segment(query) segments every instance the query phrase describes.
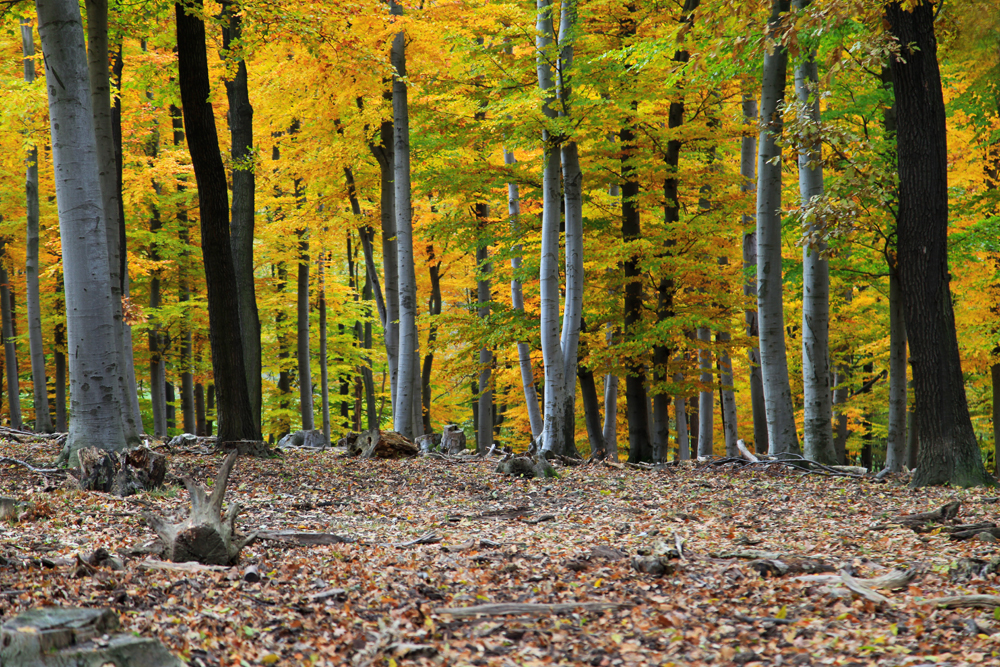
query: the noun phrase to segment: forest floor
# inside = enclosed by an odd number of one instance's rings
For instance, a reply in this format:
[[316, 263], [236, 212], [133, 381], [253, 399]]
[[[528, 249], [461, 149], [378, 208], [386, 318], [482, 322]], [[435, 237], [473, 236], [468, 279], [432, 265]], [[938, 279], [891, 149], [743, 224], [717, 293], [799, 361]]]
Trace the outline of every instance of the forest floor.
[[[277, 460], [238, 459], [226, 497], [241, 504], [239, 530], [289, 530], [338, 534], [352, 542], [315, 546], [261, 540], [244, 549], [241, 565], [229, 570], [166, 570], [137, 550], [154, 536], [139, 514], [146, 509], [181, 518], [189, 501], [182, 487], [125, 498], [76, 490], [72, 479], [35, 474], [20, 466], [0, 463], [0, 494], [36, 503], [25, 516], [0, 522], [0, 623], [39, 604], [114, 608], [125, 629], [160, 639], [193, 667], [249, 665], [730, 665], [995, 665], [1000, 651], [1000, 613], [990, 609], [943, 609], [924, 601], [938, 596], [997, 592], [998, 574], [984, 574], [999, 545], [978, 539], [955, 541], [941, 528], [921, 534], [890, 522], [895, 515], [933, 510], [954, 499], [962, 502], [956, 523], [997, 520], [997, 490], [908, 489], [903, 478], [880, 481], [807, 475], [774, 467], [752, 470], [694, 464], [651, 471], [596, 465], [559, 468], [559, 479], [521, 480], [495, 474], [495, 461], [420, 459], [395, 461], [350, 459], [327, 452], [292, 452]], [[872, 577], [899, 568], [918, 568], [915, 580], [901, 590], [879, 590], [888, 600], [873, 602], [840, 586], [796, 579], [796, 574], [762, 577], [759, 551], [787, 560], [816, 559], [858, 577]], [[222, 457], [177, 450], [169, 454], [171, 474], [213, 479]], [[52, 442], [0, 442], [0, 455], [49, 466], [58, 451]], [[665, 574], [645, 574], [632, 567], [634, 555], [672, 549], [681, 541], [683, 557], [671, 560]], [[75, 556], [85, 557], [101, 546], [124, 561], [124, 570], [78, 568]], [[468, 617], [455, 608], [524, 602], [519, 613], [497, 606]], [[262, 577], [253, 583], [242, 576], [254, 564]]]

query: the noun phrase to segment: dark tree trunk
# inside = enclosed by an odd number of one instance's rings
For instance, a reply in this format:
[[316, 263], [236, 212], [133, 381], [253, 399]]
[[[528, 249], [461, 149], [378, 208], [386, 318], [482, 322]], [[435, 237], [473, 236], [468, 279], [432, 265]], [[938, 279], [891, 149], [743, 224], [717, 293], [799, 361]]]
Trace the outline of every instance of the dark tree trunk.
[[206, 436], [212, 436], [216, 412], [216, 398], [215, 385], [210, 383], [207, 388], [206, 422]]
[[885, 11], [891, 34], [899, 40], [905, 60], [895, 59], [891, 62], [897, 115], [897, 147], [899, 182], [899, 199], [897, 257], [913, 373], [920, 452], [912, 484], [916, 487], [948, 483], [963, 487], [990, 484], [972, 426], [965, 393], [950, 290], [947, 251], [948, 202], [946, 124], [934, 29], [935, 3], [926, 2], [906, 12], [899, 3], [888, 4]]
[[[479, 376], [478, 385], [480, 390], [478, 411], [479, 417], [477, 429], [477, 448], [480, 454], [484, 454], [493, 442], [493, 406], [492, 373], [493, 355], [492, 350], [484, 346], [479, 350]], [[476, 255], [478, 279], [477, 284], [478, 316], [483, 323], [487, 322], [490, 314], [490, 303], [491, 297], [490, 274], [492, 270], [492, 264], [489, 259], [489, 250], [482, 235], [487, 223], [489, 213], [488, 204], [478, 203], [475, 206], [475, 213], [480, 231], [480, 237]]]
[[[196, 429], [194, 406], [193, 354], [193, 338], [189, 324], [185, 322], [182, 326], [180, 357], [180, 378], [181, 410], [184, 433], [194, 433]], [[184, 246], [179, 274], [179, 301], [185, 305], [190, 299], [190, 290], [188, 274], [188, 261], [189, 253], [187, 249], [189, 239], [187, 210], [180, 206], [176, 213], [176, 219], [180, 229], [179, 236]], [[171, 104], [171, 113], [174, 147], [179, 146], [185, 141], [181, 110]], [[175, 428], [175, 401], [173, 385], [168, 384], [167, 428]], [[177, 185], [177, 192], [183, 192], [186, 188], [182, 178]]]
[[[594, 374], [587, 364], [587, 359], [589, 352], [585, 337], [581, 337], [581, 343], [578, 350], [577, 376], [580, 384], [582, 401], [590, 448], [590, 459], [604, 459], [608, 457], [607, 446], [604, 434], [602, 419]], [[582, 334], [586, 332], [586, 323], [582, 318], [580, 328]]]
[[[256, 302], [253, 268], [253, 251], [255, 200], [255, 182], [253, 138], [253, 109], [249, 99], [247, 66], [241, 53], [235, 57], [237, 65], [233, 79], [225, 82], [229, 107], [229, 125], [231, 137], [232, 177], [231, 235], [230, 239], [236, 283], [241, 335], [250, 407], [257, 440], [260, 436], [262, 403], [262, 365], [259, 315]], [[234, 58], [229, 52], [233, 43], [242, 41], [242, 16], [230, 0], [224, 0], [222, 4], [224, 17], [222, 32], [223, 48], [228, 58]]]
[[237, 285], [229, 233], [229, 209], [226, 175], [220, 152], [213, 110], [210, 101], [210, 82], [207, 61], [204, 23], [197, 14], [202, 8], [202, 0], [194, 0], [193, 7], [194, 15], [187, 13], [182, 4], [175, 5], [178, 47], [179, 79], [188, 144], [198, 187], [203, 255], [207, 290], [213, 372], [218, 389], [221, 424], [219, 443], [258, 439], [251, 410], [243, 356]]
[[[176, 413], [175, 402], [176, 398], [174, 385], [168, 381], [165, 386], [166, 406], [166, 420], [168, 430], [176, 427]], [[185, 427], [184, 432], [190, 433], [194, 433], [195, 429], [193, 428], [189, 430]]]
[[204, 387], [202, 383], [196, 383], [194, 388], [196, 424], [195, 435], [202, 436], [207, 435], [206, 424], [206, 411]]
[[431, 319], [428, 332], [427, 351], [424, 357], [421, 376], [423, 416], [423, 427], [424, 433], [433, 433], [430, 416], [431, 402], [431, 377], [438, 326], [436, 316], [440, 315], [442, 306], [442, 295], [440, 285], [440, 261], [436, 259], [433, 244], [428, 244], [427, 248], [429, 277], [431, 282], [431, 292], [428, 304], [428, 311]]
[[67, 432], [66, 385], [66, 358], [64, 350], [66, 345], [65, 334], [65, 325], [61, 322], [56, 324], [54, 332], [54, 355], [55, 375], [54, 379], [55, 391], [56, 430], [61, 433]]
[[[286, 316], [283, 311], [279, 309], [275, 317], [275, 325], [277, 330], [279, 370], [277, 387], [279, 396], [279, 405], [280, 415], [277, 420], [278, 433], [276, 435], [279, 439], [289, 432], [291, 425], [289, 417], [291, 386], [291, 378], [288, 369], [288, 360], [290, 356], [288, 336], [284, 323]], [[287, 270], [283, 262], [276, 266], [276, 290], [280, 296], [287, 288]]]

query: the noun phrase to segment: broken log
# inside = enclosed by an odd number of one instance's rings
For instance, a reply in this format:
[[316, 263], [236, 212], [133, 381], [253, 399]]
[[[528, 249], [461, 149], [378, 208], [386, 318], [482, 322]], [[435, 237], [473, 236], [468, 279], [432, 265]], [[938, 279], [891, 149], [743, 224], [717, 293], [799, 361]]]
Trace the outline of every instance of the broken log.
[[960, 501], [953, 501], [944, 505], [935, 511], [918, 513], [898, 516], [893, 518], [891, 522], [912, 527], [921, 525], [927, 523], [942, 523], [953, 519], [958, 515], [961, 503]]
[[101, 665], [183, 667], [184, 663], [172, 654], [156, 639], [140, 637], [130, 633], [116, 633], [120, 626], [118, 615], [111, 610], [53, 607], [44, 607], [30, 610], [4, 623], [0, 628], [0, 664], [21, 667], [74, 667], [80, 665]]
[[383, 431], [378, 428], [360, 433], [348, 446], [348, 455], [364, 458], [394, 458], [413, 457], [419, 454], [419, 448], [405, 437], [395, 431]]
[[793, 558], [771, 559], [764, 558], [752, 562], [748, 565], [763, 577], [771, 577], [784, 576], [790, 574], [811, 574], [833, 572], [834, 568], [822, 560], [807, 558]]
[[995, 608], [1000, 607], [1000, 596], [995, 595], [977, 594], [970, 595], [948, 596], [924, 600], [923, 603], [945, 608]]
[[191, 497], [191, 508], [188, 518], [181, 523], [173, 524], [156, 514], [143, 511], [142, 515], [164, 544], [162, 557], [173, 562], [196, 561], [203, 564], [222, 565], [236, 565], [239, 559], [239, 554], [243, 547], [253, 542], [257, 537], [256, 533], [240, 538], [235, 537], [235, 520], [240, 507], [238, 503], [231, 503], [225, 517], [221, 517], [222, 503], [231, 470], [238, 453], [233, 450], [225, 459], [220, 469], [210, 496], [202, 486], [189, 477], [183, 479]]
[[270, 540], [308, 546], [329, 545], [343, 543], [350, 543], [355, 541], [354, 539], [330, 533], [322, 533], [306, 532], [287, 530], [280, 531], [257, 531], [257, 538], [263, 540]]
[[[905, 571], [901, 570], [895, 570], [879, 576], [867, 579], [854, 579], [857, 583], [870, 589], [880, 588], [890, 590], [895, 590], [905, 588], [912, 582], [918, 572], [916, 568], [911, 568]], [[798, 581], [826, 585], [843, 583], [842, 575], [838, 574], [817, 574], [799, 576], [794, 579]]]
[[453, 608], [437, 608], [431, 613], [446, 614], [456, 617], [467, 617], [480, 615], [491, 616], [518, 615], [541, 615], [610, 610], [629, 607], [633, 605], [625, 603], [593, 602], [585, 603], [540, 604], [530, 603], [506, 603], [490, 604]]

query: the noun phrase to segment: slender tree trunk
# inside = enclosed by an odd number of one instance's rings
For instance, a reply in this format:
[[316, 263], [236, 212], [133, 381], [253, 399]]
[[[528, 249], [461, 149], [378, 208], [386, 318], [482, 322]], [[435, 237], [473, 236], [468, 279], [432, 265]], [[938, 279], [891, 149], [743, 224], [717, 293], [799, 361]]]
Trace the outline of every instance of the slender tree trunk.
[[[424, 433], [433, 433], [430, 414], [431, 408], [431, 374], [438, 328], [436, 317], [441, 314], [442, 304], [442, 298], [440, 282], [440, 260], [436, 260], [433, 243], [426, 246], [428, 261], [428, 268], [431, 286], [431, 293], [428, 303], [428, 312], [431, 319], [428, 334], [427, 350], [424, 358], [421, 379], [423, 412], [422, 416]], [[366, 292], [370, 293], [370, 283], [366, 283]]]
[[[193, 336], [186, 317], [181, 329], [180, 364], [180, 383], [182, 426], [183, 433], [194, 433], [196, 429], [194, 406], [193, 355]], [[185, 207], [178, 207], [176, 214], [176, 219], [179, 229], [179, 237], [183, 245], [179, 270], [179, 300], [184, 306], [190, 302], [189, 263], [189, 219]], [[174, 146], [178, 147], [184, 143], [185, 137], [181, 110], [171, 104], [172, 138]], [[166, 412], [167, 428], [175, 428], [174, 387], [168, 381], [166, 393], [167, 408]], [[177, 186], [178, 193], [185, 191], [184, 179], [179, 179]]]
[[[416, 436], [421, 425], [413, 421], [420, 411], [419, 343], [416, 321], [417, 310], [414, 262], [410, 181], [410, 153], [409, 120], [406, 76], [405, 33], [401, 31], [394, 38], [391, 51], [391, 60], [394, 71], [393, 86], [393, 128], [395, 226], [399, 292], [399, 353], [397, 388], [394, 406], [394, 429], [406, 437]], [[402, 15], [402, 6], [391, 0], [390, 5], [392, 15]]]
[[[165, 387], [166, 403], [166, 419], [168, 430], [176, 427], [176, 412], [175, 403], [176, 397], [174, 384], [167, 382]], [[192, 409], [192, 427], [190, 430], [185, 428], [183, 432], [194, 434], [196, 429], [193, 426], [194, 422], [193, 415], [193, 406]], [[192, 407], [193, 405], [193, 392], [192, 394]]]
[[66, 327], [63, 322], [57, 322], [54, 331], [54, 367], [55, 375], [54, 379], [55, 389], [56, 431], [62, 433], [67, 431], [68, 423], [67, 418], [66, 385], [67, 378], [66, 373], [67, 368], [66, 357], [64, 351], [66, 343], [65, 331]]
[[[105, 229], [109, 267], [109, 285], [112, 292], [112, 304], [119, 359], [115, 388], [122, 413], [122, 426], [127, 442], [138, 444], [143, 425], [134, 417], [138, 414], [137, 397], [130, 389], [134, 384], [134, 379], [130, 382], [127, 374], [132, 370], [130, 355], [126, 353], [131, 347], [130, 332], [124, 325], [122, 314], [123, 285], [120, 204], [121, 195], [117, 178], [117, 161], [115, 157], [115, 141], [112, 124], [109, 75], [108, 10], [107, 0], [86, 0], [89, 76], [101, 195], [105, 219]], [[126, 346], [126, 335], [130, 339]]]
[[242, 52], [233, 53], [234, 49], [243, 49], [242, 13], [232, 0], [223, 0], [223, 49], [227, 59], [236, 63], [234, 77], [225, 81], [229, 108], [229, 126], [231, 138], [232, 175], [232, 194], [230, 238], [236, 283], [241, 336], [248, 393], [256, 438], [260, 439], [262, 403], [262, 371], [260, 323], [255, 293], [253, 247], [255, 220], [255, 152], [253, 144], [253, 109], [249, 99], [247, 66]]
[[[746, 328], [745, 332], [751, 343], [747, 351], [749, 364], [749, 382], [754, 440], [754, 446], [757, 452], [768, 452], [767, 421], [760, 361], [758, 317], [756, 308], [750, 308], [745, 311]], [[754, 217], [744, 214], [742, 218], [743, 230], [743, 268], [746, 278], [744, 284], [744, 295], [756, 302], [757, 292], [756, 280], [757, 264], [757, 239]], [[747, 193], [756, 193], [756, 137], [745, 131], [741, 141], [740, 173], [742, 180], [741, 191]], [[744, 94], [742, 104], [744, 125], [756, 125], [757, 105], [752, 96]]]
[[[16, 429], [22, 429], [23, 425], [21, 413], [19, 377], [14, 328], [13, 330], [11, 292], [9, 278], [4, 263], [0, 263], [0, 310], [2, 321], [2, 331], [6, 376], [9, 400], [9, 415], [11, 426]], [[0, 242], [0, 259], [6, 259], [6, 242]]]
[[[690, 444], [690, 438], [688, 428], [688, 422], [686, 410], [686, 401], [683, 397], [679, 396], [674, 398], [675, 419], [677, 431], [678, 459], [682, 461], [691, 459]], [[683, 380], [683, 376], [679, 374], [674, 379], [679, 382]]]
[[917, 467], [912, 483], [916, 487], [948, 483], [962, 487], [990, 484], [970, 418], [964, 386], [951, 297], [947, 251], [948, 212], [946, 124], [934, 29], [935, 3], [924, 3], [906, 12], [898, 2], [885, 7], [891, 34], [899, 40], [906, 58], [891, 62], [898, 124], [897, 141], [899, 196], [897, 256], [915, 391], [918, 435], [920, 446]]
[[[484, 346], [479, 350], [479, 421], [477, 433], [477, 449], [480, 454], [484, 454], [493, 443], [493, 404], [492, 375], [493, 355], [491, 350]], [[492, 264], [489, 259], [488, 238], [485, 231], [488, 224], [489, 209], [487, 204], [477, 203], [475, 209], [480, 236], [476, 252], [477, 272], [478, 276], [477, 285], [477, 314], [482, 323], [487, 327], [490, 314], [491, 288], [490, 275], [492, 271]]]
[[201, 216], [202, 247], [207, 287], [213, 372], [219, 400], [219, 443], [257, 439], [257, 434], [251, 409], [243, 356], [238, 297], [229, 231], [229, 209], [226, 176], [220, 153], [210, 96], [204, 24], [198, 14], [202, 8], [201, 0], [195, 0], [189, 15], [182, 4], [175, 4], [176, 15], [180, 89], [188, 144], [197, 181]]
[[[603, 427], [594, 374], [585, 361], [588, 356], [588, 350], [585, 344], [581, 344], [579, 349], [580, 359], [577, 365], [577, 375], [579, 380], [590, 449], [590, 458], [600, 460], [608, 457], [607, 445], [604, 436]], [[581, 319], [581, 333], [586, 333], [586, 323]]]
[[303, 430], [314, 430], [314, 415], [312, 395], [310, 338], [310, 308], [309, 243], [307, 237], [307, 231], [304, 227], [299, 233], [299, 260], [297, 270], [297, 350], [300, 402], [300, 413]]
[[[148, 335], [148, 346], [150, 358], [150, 393], [154, 423], [153, 432], [155, 436], [159, 437], [167, 435], [165, 392], [165, 365], [160, 348], [160, 333], [158, 327], [158, 313], [160, 306], [160, 272], [154, 269], [151, 273], [149, 290], [150, 324]], [[150, 246], [150, 259], [155, 262], [159, 260], [158, 241], [158, 233], [162, 226], [158, 207], [154, 205], [150, 219], [150, 232], [152, 239]], [[159, 191], [159, 186], [154, 184], [154, 190]]]
[[[757, 270], [759, 333], [763, 386], [767, 417], [769, 452], [775, 455], [799, 452], [787, 365], [782, 292], [781, 221], [781, 148], [778, 142], [781, 136], [783, 123], [779, 107], [784, 100], [788, 55], [784, 47], [776, 45], [764, 57], [761, 113], [762, 121], [758, 151], [757, 223]], [[781, 13], [788, 10], [788, 0], [773, 0], [768, 33], [775, 34], [780, 29]]]
[[216, 413], [215, 399], [216, 393], [214, 384], [209, 384], [207, 388], [206, 426], [206, 436], [213, 436], [214, 434], [213, 430]]
[[[42, 332], [39, 281], [39, 216], [37, 147], [33, 146], [28, 151], [26, 162], [26, 259], [25, 264], [27, 313], [35, 415], [34, 430], [38, 432], [52, 432], [52, 425], [49, 408], [46, 373], [46, 366]], [[29, 84], [35, 80], [33, 29], [31, 23], [27, 18], [22, 18], [21, 22], [24, 81]]]
[[195, 434], [199, 436], [207, 436], [206, 419], [205, 393], [203, 383], [196, 383], [194, 388], [195, 404], [195, 411], [196, 423]]
[[[604, 413], [603, 436], [605, 445], [606, 457], [618, 462], [617, 421], [617, 406], [619, 379], [615, 373], [607, 373], [604, 379]], [[614, 343], [612, 330], [610, 326], [607, 332], [608, 344]]]
[[320, 252], [317, 263], [318, 307], [319, 329], [319, 351], [322, 416], [322, 427], [326, 445], [331, 443], [331, 434], [328, 365], [327, 314], [325, 276], [325, 254]]
[[[827, 260], [821, 254], [825, 249], [825, 243], [815, 247], [806, 244], [803, 249], [802, 365], [803, 371], [804, 415], [803, 447], [805, 458], [824, 464], [834, 464], [838, 461], [833, 440], [829, 348], [829, 269]], [[817, 136], [811, 144], [800, 145], [798, 152], [800, 196], [803, 208], [813, 199], [823, 195], [822, 147]], [[799, 103], [813, 122], [819, 123], [821, 119], [818, 84], [818, 70], [813, 51], [795, 69], [795, 87]], [[811, 0], [795, 0], [795, 6], [800, 11], [810, 4]]]
[[[543, 422], [537, 394], [535, 389], [533, 367], [530, 354], [531, 349], [528, 343], [519, 341], [517, 344], [519, 367], [532, 437], [537, 441], [543, 431]], [[512, 274], [511, 287], [512, 308], [523, 315], [524, 308], [522, 284], [519, 276], [522, 246], [518, 242], [512, 250], [511, 261]], [[517, 182], [509, 182], [507, 186], [508, 190], [508, 207], [511, 229], [515, 238], [519, 238], [521, 233], [519, 188]], [[516, 163], [513, 153], [505, 149], [504, 154], [505, 165], [511, 166]]]
[[[916, 417], [916, 411], [914, 405], [910, 404], [907, 413], [906, 442], [906, 452], [905, 465], [909, 471], [916, 468], [919, 452], [919, 441], [917, 436]], [[912, 392], [913, 384], [913, 380], [908, 381], [908, 387]]]
[[[116, 338], [114, 300], [110, 278], [107, 239], [96, 143], [82, 22], [78, 3], [70, 0], [38, 0], [36, 4], [47, 82], [62, 81], [62, 86], [47, 85], [53, 161], [61, 236], [64, 241], [63, 263], [68, 333], [67, 348], [70, 362], [72, 419], [68, 438], [62, 457], [71, 465], [76, 465], [76, 453], [81, 447], [94, 446], [108, 450], [120, 450], [126, 446], [119, 395], [121, 372], [120, 337]], [[108, 392], [109, 380], [114, 389]]]
[[888, 428], [886, 447], [886, 469], [892, 472], [902, 471], [906, 455], [907, 376], [906, 341], [906, 332], [904, 320], [903, 307], [898, 278], [894, 269], [890, 269], [889, 301], [890, 317], [890, 339], [889, 374], [890, 378]]
[[712, 456], [714, 452], [714, 391], [710, 388], [713, 381], [712, 371], [711, 332], [708, 328], [700, 327], [697, 331], [697, 338], [702, 344], [698, 351], [699, 367], [701, 371], [699, 379], [703, 387], [708, 386], [707, 390], [703, 388], [699, 391], [698, 402], [699, 427], [698, 450], [698, 457]]
[[[719, 354], [720, 388], [720, 408], [723, 425], [726, 450], [726, 456], [737, 458], [740, 454], [736, 443], [738, 439], [738, 433], [737, 410], [733, 385], [734, 379], [731, 359], [727, 349], [722, 347]], [[724, 346], [732, 340], [729, 332], [719, 332], [716, 337], [718, 342]]]
[[364, 325], [364, 347], [366, 354], [362, 371], [365, 393], [365, 400], [368, 429], [372, 430], [379, 427], [379, 417], [376, 407], [371, 352], [373, 344], [372, 325], [370, 320], [371, 304], [373, 297], [373, 283], [372, 276], [366, 273], [366, 279], [363, 294], [363, 299], [368, 305], [369, 316]]

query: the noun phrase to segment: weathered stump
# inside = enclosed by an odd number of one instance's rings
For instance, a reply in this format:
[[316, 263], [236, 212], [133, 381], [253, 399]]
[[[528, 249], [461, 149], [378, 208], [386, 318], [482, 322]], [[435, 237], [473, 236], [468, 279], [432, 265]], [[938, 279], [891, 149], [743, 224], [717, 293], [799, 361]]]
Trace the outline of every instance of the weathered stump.
[[467, 445], [466, 435], [459, 425], [450, 424], [443, 426], [440, 444], [440, 449], [443, 454], [457, 454], [466, 449]]
[[496, 472], [517, 477], [552, 478], [559, 477], [554, 468], [544, 456], [527, 455], [514, 456], [510, 454], [497, 463]]
[[111, 609], [93, 609], [46, 607], [30, 610], [0, 625], [0, 665], [23, 667], [69, 667], [114, 665], [118, 667], [183, 667], [184, 663], [172, 654], [156, 639], [139, 637], [129, 633], [116, 634], [119, 627], [119, 617]]
[[108, 492], [121, 497], [131, 495], [144, 490], [152, 490], [162, 486], [167, 470], [166, 457], [145, 447], [140, 447], [120, 452], [111, 452], [94, 447], [80, 449], [78, 454], [80, 475], [79, 484], [80, 489]]
[[277, 444], [278, 449], [298, 448], [313, 449], [325, 449], [329, 444], [322, 430], [301, 430], [288, 434], [281, 438]]
[[256, 534], [241, 538], [235, 538], [235, 520], [240, 506], [237, 502], [230, 503], [225, 517], [221, 517], [221, 508], [230, 472], [238, 454], [234, 451], [227, 456], [220, 469], [210, 496], [202, 486], [187, 476], [184, 481], [191, 497], [191, 508], [188, 518], [181, 523], [173, 524], [156, 514], [144, 512], [143, 517], [160, 538], [164, 546], [161, 557], [174, 562], [196, 561], [203, 564], [224, 565], [234, 565], [238, 562], [240, 550], [256, 539]]

